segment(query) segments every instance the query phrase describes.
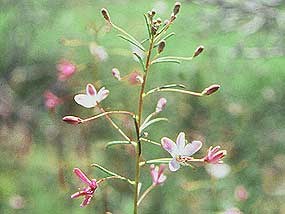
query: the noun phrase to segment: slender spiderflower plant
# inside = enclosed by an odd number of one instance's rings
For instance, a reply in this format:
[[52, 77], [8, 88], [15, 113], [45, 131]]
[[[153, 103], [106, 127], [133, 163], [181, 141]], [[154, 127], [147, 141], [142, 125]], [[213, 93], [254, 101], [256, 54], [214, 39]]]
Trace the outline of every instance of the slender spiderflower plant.
[[[165, 98], [160, 98], [157, 103], [154, 111], [144, 118], [145, 108], [145, 99], [152, 94], [159, 92], [168, 92], [179, 93], [199, 97], [205, 97], [213, 94], [219, 90], [220, 85], [214, 84], [198, 92], [187, 90], [185, 85], [179, 84], [171, 84], [159, 86], [152, 86], [148, 85], [148, 77], [154, 64], [173, 63], [179, 63], [194, 60], [204, 52], [204, 46], [198, 46], [191, 56], [162, 56], [165, 52], [168, 40], [176, 34], [169, 32], [170, 28], [176, 21], [181, 9], [181, 5], [178, 1], [174, 6], [172, 12], [168, 18], [164, 21], [160, 18], [156, 18], [157, 14], [154, 10], [149, 11], [144, 15], [147, 31], [147, 38], [139, 40], [114, 23], [107, 9], [103, 8], [101, 12], [109, 27], [115, 30], [119, 33], [119, 37], [130, 44], [133, 50], [133, 55], [136, 59], [136, 61], [141, 67], [142, 72], [135, 71], [124, 77], [120, 77], [120, 71], [116, 68], [112, 68], [112, 74], [114, 78], [121, 81], [127, 79], [130, 84], [135, 85], [140, 88], [137, 98], [138, 102], [137, 111], [133, 112], [125, 110], [112, 110], [106, 111], [103, 107], [101, 103], [109, 94], [109, 90], [102, 87], [98, 92], [92, 84], [87, 84], [86, 89], [86, 93], [75, 95], [74, 99], [76, 103], [86, 108], [97, 108], [101, 113], [85, 119], [71, 115], [63, 117], [63, 121], [73, 125], [78, 125], [93, 121], [95, 122], [98, 118], [105, 117], [113, 128], [121, 135], [122, 139], [106, 143], [106, 148], [121, 145], [128, 145], [134, 147], [135, 153], [133, 160], [135, 168], [133, 178], [129, 178], [121, 175], [96, 163], [91, 164], [108, 175], [97, 181], [93, 179], [88, 179], [84, 173], [78, 168], [74, 169], [75, 174], [88, 186], [71, 196], [73, 198], [82, 196], [86, 197], [80, 206], [84, 206], [88, 205], [100, 183], [106, 180], [113, 179], [119, 179], [128, 183], [134, 189], [133, 200], [133, 213], [137, 214], [140, 204], [153, 189], [161, 185], [166, 183], [165, 165], [157, 166], [160, 164], [167, 164], [171, 172], [177, 171], [182, 166], [186, 168], [194, 165], [217, 164], [221, 163], [226, 154], [226, 150], [220, 150], [219, 146], [209, 148], [208, 153], [202, 158], [196, 158], [192, 156], [202, 148], [202, 142], [197, 140], [187, 143], [184, 132], [180, 132], [175, 142], [169, 138], [162, 136], [161, 143], [156, 142], [149, 138], [145, 129], [151, 130], [152, 125], [168, 119], [157, 116], [165, 109], [167, 101]], [[133, 122], [133, 126], [136, 136], [130, 136], [115, 123], [112, 117], [116, 115], [122, 115], [129, 116]], [[162, 157], [149, 160], [145, 159], [142, 143], [157, 145], [157, 150], [165, 151], [169, 153], [171, 157]], [[152, 184], [141, 193], [140, 189], [145, 186], [141, 183], [141, 169], [146, 165], [150, 165], [150, 172]], [[93, 55], [98, 53], [94, 51], [95, 45], [91, 52]], [[147, 86], [153, 89], [146, 90]]]

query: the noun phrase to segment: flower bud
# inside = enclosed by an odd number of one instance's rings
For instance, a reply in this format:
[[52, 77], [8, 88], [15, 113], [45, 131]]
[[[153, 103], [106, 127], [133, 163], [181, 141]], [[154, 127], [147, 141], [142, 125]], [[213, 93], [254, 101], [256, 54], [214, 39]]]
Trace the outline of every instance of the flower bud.
[[164, 50], [166, 42], [164, 41], [166, 40], [162, 40], [158, 45], [158, 49], [157, 50], [159, 54]]
[[156, 23], [160, 25], [162, 22], [161, 18], [157, 18]]
[[215, 84], [213, 85], [212, 85], [208, 87], [203, 90], [202, 95], [210, 95], [214, 93], [218, 90], [219, 90], [220, 86], [221, 85]]
[[204, 46], [199, 46], [195, 51], [193, 55], [193, 58], [198, 56], [203, 52], [204, 48]]
[[110, 16], [107, 10], [108, 9], [103, 8], [102, 7], [101, 12], [105, 20], [110, 23], [111, 21]]
[[78, 117], [74, 116], [66, 116], [62, 118], [63, 121], [69, 124], [76, 125], [80, 124], [81, 122], [82, 124], [82, 119]]
[[167, 18], [164, 22], [164, 25], [168, 25], [169, 24], [169, 20]]
[[138, 75], [136, 77], [136, 81], [140, 83], [141, 85], [143, 83], [143, 79], [142, 76]]
[[112, 74], [114, 77], [115, 78], [120, 81], [121, 79], [119, 70], [117, 68], [113, 68], [112, 70]]
[[173, 12], [174, 16], [178, 14], [181, 6], [181, 3], [180, 2], [176, 2], [174, 6]]
[[164, 98], [160, 98], [157, 103], [156, 109], [155, 112], [158, 113], [162, 111], [163, 111], [163, 110], [165, 107], [167, 103], [167, 100]]

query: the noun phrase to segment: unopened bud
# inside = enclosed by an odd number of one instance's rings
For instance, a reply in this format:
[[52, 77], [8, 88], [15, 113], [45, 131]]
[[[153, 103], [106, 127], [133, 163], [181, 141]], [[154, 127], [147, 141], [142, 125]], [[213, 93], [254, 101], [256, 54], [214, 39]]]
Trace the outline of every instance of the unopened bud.
[[172, 13], [170, 19], [171, 23], [172, 22], [177, 18], [175, 14], [174, 16], [174, 13]]
[[112, 70], [112, 74], [114, 77], [115, 78], [120, 81], [121, 79], [119, 70], [117, 68], [113, 68]]
[[203, 90], [202, 95], [210, 95], [214, 93], [218, 90], [219, 90], [220, 86], [221, 85], [215, 84], [213, 85], [212, 85], [208, 87]]
[[141, 85], [143, 83], [143, 79], [142, 76], [138, 75], [136, 77], [136, 81], [140, 83]]
[[159, 54], [164, 50], [166, 44], [165, 40], [162, 40], [158, 45], [158, 49], [157, 50]]
[[152, 18], [154, 15], [155, 17], [156, 12], [153, 8], [151, 11]]
[[158, 25], [159, 23], [159, 26], [162, 22], [161, 18], [158, 18], [156, 21]]
[[168, 25], [169, 24], [169, 20], [167, 18], [164, 22], [164, 25]]
[[176, 2], [174, 6], [173, 13], [175, 15], [177, 15], [179, 12], [181, 5], [181, 3], [180, 2]]
[[111, 21], [110, 16], [107, 10], [108, 9], [103, 8], [102, 7], [101, 12], [105, 20], [110, 23]]
[[81, 122], [82, 124], [82, 119], [78, 117], [74, 116], [66, 116], [62, 118], [63, 121], [69, 124], [76, 125], [80, 124]]
[[167, 100], [164, 98], [160, 98], [157, 103], [156, 109], [155, 112], [158, 113], [162, 111], [163, 111], [163, 110], [165, 107], [167, 103]]
[[198, 56], [203, 52], [204, 48], [204, 46], [199, 46], [195, 51], [193, 55], [193, 57], [197, 57]]

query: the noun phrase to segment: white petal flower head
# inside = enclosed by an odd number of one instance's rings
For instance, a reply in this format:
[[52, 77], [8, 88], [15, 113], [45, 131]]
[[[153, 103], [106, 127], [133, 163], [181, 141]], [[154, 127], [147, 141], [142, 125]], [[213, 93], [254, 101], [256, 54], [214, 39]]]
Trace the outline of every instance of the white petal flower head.
[[186, 146], [185, 134], [184, 132], [180, 132], [175, 143], [170, 139], [166, 137], [163, 137], [161, 140], [162, 147], [167, 151], [169, 152], [173, 159], [169, 162], [169, 169], [172, 171], [177, 171], [180, 167], [180, 162], [177, 161], [178, 158], [187, 156], [187, 157], [191, 156], [197, 152], [198, 151], [199, 151], [202, 146], [202, 142], [198, 141], [192, 141], [190, 144], [189, 142]]
[[75, 95], [74, 99], [76, 103], [86, 108], [90, 108], [94, 107], [108, 96], [109, 92], [109, 90], [106, 90], [105, 87], [103, 87], [97, 92], [95, 88], [92, 84], [87, 84], [86, 89], [86, 94], [81, 94]]

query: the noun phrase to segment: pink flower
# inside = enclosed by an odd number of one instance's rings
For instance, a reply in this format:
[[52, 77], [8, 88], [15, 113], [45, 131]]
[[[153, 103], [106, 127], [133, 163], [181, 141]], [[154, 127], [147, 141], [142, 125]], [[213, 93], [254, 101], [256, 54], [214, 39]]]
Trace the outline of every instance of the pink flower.
[[167, 100], [164, 98], [160, 98], [158, 101], [155, 112], [158, 113], [162, 111], [163, 111], [163, 110], [165, 107], [167, 103]]
[[51, 92], [52, 91], [47, 90], [46, 92], [45, 90], [43, 97], [44, 95], [44, 103], [47, 109], [52, 110], [53, 110], [59, 105], [63, 103], [62, 99], [61, 99]]
[[128, 78], [128, 82], [133, 85], [143, 84], [142, 83], [143, 81], [142, 77], [140, 73], [136, 71], [135, 71], [131, 73], [130, 73]]
[[170, 139], [166, 137], [163, 137], [161, 140], [162, 147], [168, 152], [170, 153], [173, 158], [169, 163], [169, 169], [172, 171], [176, 171], [180, 168], [180, 164], [182, 164], [178, 161], [181, 157], [185, 156], [188, 157], [193, 155], [194, 154], [198, 151], [199, 151], [202, 146], [202, 142], [198, 141], [193, 141], [190, 143], [186, 145], [185, 146], [186, 141], [185, 138], [185, 134], [184, 132], [180, 132], [175, 143]]
[[75, 65], [69, 61], [64, 59], [63, 60], [62, 59], [58, 65], [57, 63], [57, 67], [56, 65], [58, 72], [58, 80], [63, 81], [64, 81], [71, 77], [76, 71], [76, 65]]
[[163, 172], [165, 168], [165, 166], [164, 165], [160, 165], [159, 167], [154, 165], [153, 163], [150, 167], [150, 171], [153, 183], [153, 185], [159, 185], [164, 183], [167, 177], [163, 174]]
[[215, 146], [217, 147], [212, 148], [212, 146], [208, 149], [208, 153], [205, 158], [204, 156], [204, 161], [208, 163], [215, 164], [219, 163], [223, 163], [224, 162], [220, 159], [224, 158], [227, 153], [226, 150], [220, 150], [220, 146]]
[[237, 186], [235, 190], [235, 198], [239, 201], [244, 201], [248, 199], [248, 193], [245, 187], [243, 186]]
[[117, 68], [113, 68], [112, 70], [112, 74], [114, 77], [115, 78], [120, 81], [121, 79], [119, 70]]
[[75, 198], [82, 196], [84, 196], [85, 197], [83, 201], [80, 206], [83, 207], [89, 204], [98, 186], [96, 180], [94, 179], [90, 180], [79, 168], [74, 168], [73, 172], [78, 176], [81, 181], [88, 185], [88, 186], [84, 188], [84, 189], [77, 192], [72, 195], [71, 196], [72, 199]]
[[84, 107], [89, 108], [95, 107], [96, 105], [107, 97], [109, 93], [109, 90], [106, 90], [105, 87], [103, 87], [97, 92], [95, 88], [92, 84], [87, 84], [86, 89], [86, 94], [79, 94], [74, 97], [75, 102]]

